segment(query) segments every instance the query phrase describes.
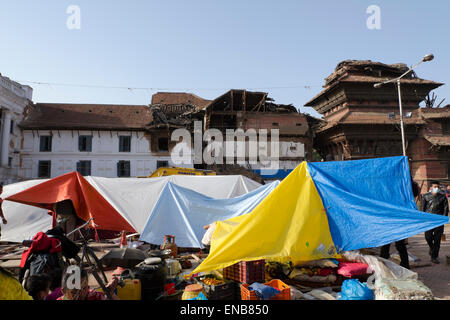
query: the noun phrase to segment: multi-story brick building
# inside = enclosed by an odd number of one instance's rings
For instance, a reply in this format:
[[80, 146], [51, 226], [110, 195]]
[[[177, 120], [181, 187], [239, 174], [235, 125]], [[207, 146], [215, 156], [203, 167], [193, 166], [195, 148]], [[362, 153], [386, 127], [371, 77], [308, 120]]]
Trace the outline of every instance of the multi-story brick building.
[[423, 123], [420, 127], [417, 138], [410, 142], [408, 149], [408, 156], [410, 159], [410, 165], [413, 177], [419, 184], [423, 192], [427, 192], [430, 186], [431, 180], [437, 180], [446, 185], [450, 185], [450, 105], [442, 108], [422, 108], [417, 111], [419, 117], [422, 119]]

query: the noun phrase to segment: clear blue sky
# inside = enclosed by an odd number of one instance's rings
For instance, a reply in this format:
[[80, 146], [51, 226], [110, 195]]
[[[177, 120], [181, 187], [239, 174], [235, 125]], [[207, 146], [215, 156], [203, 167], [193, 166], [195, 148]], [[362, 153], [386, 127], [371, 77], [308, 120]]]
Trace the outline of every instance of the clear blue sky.
[[[434, 61], [420, 65], [416, 72], [421, 77], [449, 84], [443, 86], [435, 91], [440, 99], [446, 98], [445, 103], [450, 103], [450, 24], [448, 20], [450, 1], [329, 0], [325, 1], [299, 0], [282, 1], [230, 0], [132, 0], [128, 1], [80, 0], [65, 1], [61, 0], [29, 1], [16, 0], [0, 2], [0, 73], [24, 84], [28, 81], [99, 86], [160, 88], [164, 91], [190, 91], [204, 98], [213, 99], [231, 88], [256, 89], [267, 92], [279, 103], [292, 103], [303, 111], [317, 115], [311, 108], [303, 108], [304, 104], [321, 90], [324, 80], [334, 69], [337, 63], [346, 59], [367, 59], [388, 63], [403, 62], [413, 66], [429, 51], [435, 55]], [[148, 104], [152, 93], [159, 91], [75, 87], [32, 84], [35, 102], [109, 103], [120, 104]], [[369, 5], [378, 5], [381, 10], [381, 30], [369, 30], [366, 26], [367, 15], [366, 10]], [[66, 12], [69, 5], [79, 5], [81, 12], [81, 30], [69, 30], [65, 24], [69, 16]]]

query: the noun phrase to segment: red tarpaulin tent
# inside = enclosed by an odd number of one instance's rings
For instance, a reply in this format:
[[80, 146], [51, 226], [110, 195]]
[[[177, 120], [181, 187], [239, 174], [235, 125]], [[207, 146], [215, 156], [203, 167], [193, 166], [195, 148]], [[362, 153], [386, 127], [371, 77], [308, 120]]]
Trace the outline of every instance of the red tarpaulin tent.
[[44, 182], [4, 199], [42, 208], [52, 210], [55, 203], [65, 200], [71, 200], [75, 209], [77, 216], [85, 221], [94, 218], [95, 228], [104, 230], [136, 232], [135, 230], [109, 202], [90, 184], [86, 181], [82, 175], [77, 172], [71, 172]]

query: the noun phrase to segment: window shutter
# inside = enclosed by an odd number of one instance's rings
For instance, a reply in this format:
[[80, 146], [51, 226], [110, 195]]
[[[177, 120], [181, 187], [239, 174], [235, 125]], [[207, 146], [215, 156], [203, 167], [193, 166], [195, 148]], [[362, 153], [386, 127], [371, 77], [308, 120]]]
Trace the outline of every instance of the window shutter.
[[87, 140], [87, 151], [91, 152], [92, 150], [92, 141], [93, 137], [91, 136], [89, 136]]
[[130, 175], [130, 161], [125, 162], [126, 166], [125, 165], [126, 169], [126, 176], [129, 177]]
[[131, 150], [131, 136], [129, 137], [127, 137], [127, 151], [130, 152]]

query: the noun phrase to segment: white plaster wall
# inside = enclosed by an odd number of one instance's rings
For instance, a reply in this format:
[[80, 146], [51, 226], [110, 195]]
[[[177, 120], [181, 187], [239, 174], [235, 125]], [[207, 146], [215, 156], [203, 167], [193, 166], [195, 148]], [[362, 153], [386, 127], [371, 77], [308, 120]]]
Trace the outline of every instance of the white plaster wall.
[[[169, 161], [169, 166], [176, 166], [172, 162], [170, 156], [157, 156], [151, 153], [149, 140], [144, 136], [144, 132], [108, 131], [47, 130], [23, 130], [24, 139], [21, 158], [22, 158], [21, 174], [24, 179], [34, 179], [38, 178], [38, 165], [41, 160], [51, 160], [51, 178], [70, 172], [76, 171], [76, 163], [81, 160], [91, 160], [91, 175], [105, 177], [117, 177], [117, 162], [121, 160], [130, 161], [130, 173], [131, 177], [142, 176], [146, 176], [152, 173], [156, 169], [158, 160], [164, 160]], [[80, 152], [78, 149], [78, 135], [92, 135], [92, 152]], [[40, 135], [52, 135], [52, 152], [40, 152]], [[131, 152], [119, 152], [119, 136], [131, 136]], [[193, 167], [193, 164], [183, 165], [183, 167]]]
[[[20, 161], [19, 153], [21, 148], [22, 133], [18, 125], [22, 121], [23, 115], [23, 111], [26, 106], [32, 100], [32, 88], [13, 81], [6, 77], [0, 75], [0, 104], [1, 112], [3, 113], [1, 123], [0, 121], [1, 144], [6, 144], [5, 150], [7, 154], [3, 155], [6, 160], [6, 162], [0, 165], [0, 181], [7, 184], [19, 181]], [[3, 131], [5, 113], [8, 113], [13, 121], [12, 134], [9, 130], [4, 136]], [[12, 158], [11, 166], [8, 165], [8, 158]]]

